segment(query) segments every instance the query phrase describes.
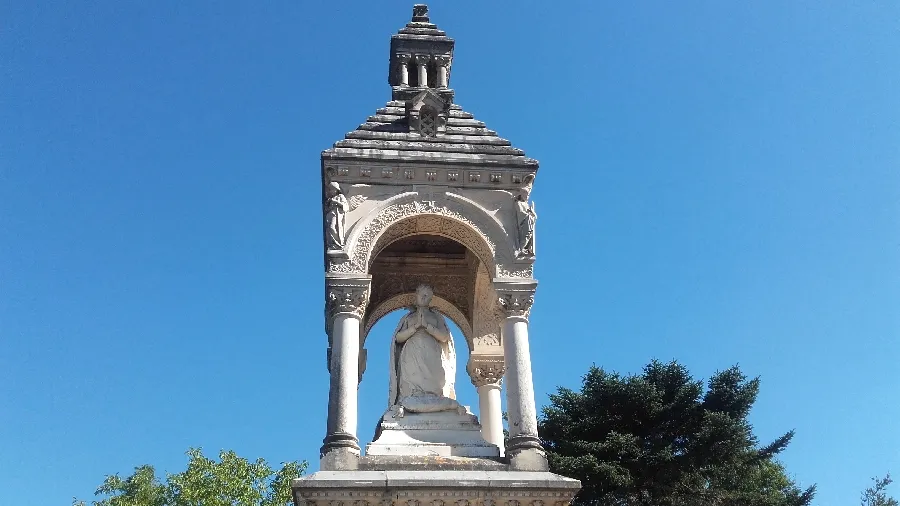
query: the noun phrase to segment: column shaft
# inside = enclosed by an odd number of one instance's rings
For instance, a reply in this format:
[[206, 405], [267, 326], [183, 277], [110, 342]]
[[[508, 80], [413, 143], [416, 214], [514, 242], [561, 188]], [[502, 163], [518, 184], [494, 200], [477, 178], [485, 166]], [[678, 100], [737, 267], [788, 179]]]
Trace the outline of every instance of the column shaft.
[[409, 76], [408, 63], [404, 62], [400, 64], [400, 86], [408, 86]]
[[522, 318], [509, 317], [504, 321], [502, 338], [504, 349], [506, 368], [507, 390], [507, 405], [509, 420], [510, 439], [520, 436], [529, 436], [537, 438], [537, 420], [531, 366], [527, 321]]
[[448, 82], [447, 75], [448, 77], [447, 67], [443, 65], [438, 67], [438, 88], [445, 88], [448, 86]]
[[489, 383], [477, 387], [479, 399], [479, 412], [482, 429], [482, 435], [487, 442], [497, 445], [501, 452], [501, 457], [504, 450], [504, 439], [502, 423], [501, 398], [500, 392], [501, 388], [499, 383]]
[[418, 81], [418, 85], [421, 87], [428, 87], [427, 68], [427, 62], [423, 61], [417, 61]]
[[334, 448], [349, 448], [358, 453], [359, 449], [357, 437], [357, 400], [359, 368], [359, 339], [360, 319], [352, 313], [338, 313], [334, 318], [332, 334], [332, 352], [330, 368], [331, 374], [327, 428], [327, 435], [322, 450], [323, 454]]

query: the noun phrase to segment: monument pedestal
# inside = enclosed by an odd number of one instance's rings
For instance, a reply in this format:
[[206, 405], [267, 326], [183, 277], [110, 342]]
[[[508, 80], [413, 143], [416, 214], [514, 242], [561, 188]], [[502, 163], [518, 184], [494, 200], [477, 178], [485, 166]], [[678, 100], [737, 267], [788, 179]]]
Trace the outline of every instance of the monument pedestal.
[[293, 498], [295, 506], [318, 506], [338, 504], [363, 506], [568, 506], [580, 488], [580, 481], [547, 472], [453, 470], [412, 470], [362, 471], [321, 471], [292, 481]]
[[380, 423], [375, 441], [367, 445], [366, 454], [370, 456], [394, 456], [398, 455], [454, 457], [500, 457], [500, 451], [497, 446], [485, 441], [476, 417], [465, 407], [460, 406], [458, 410], [427, 413], [416, 413], [405, 411], [396, 407], [386, 412]]

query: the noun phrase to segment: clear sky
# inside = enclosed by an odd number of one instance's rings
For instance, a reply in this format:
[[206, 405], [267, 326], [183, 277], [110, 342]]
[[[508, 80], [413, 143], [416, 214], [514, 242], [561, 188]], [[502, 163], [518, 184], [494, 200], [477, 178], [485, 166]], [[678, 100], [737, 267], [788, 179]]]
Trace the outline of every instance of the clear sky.
[[[854, 504], [871, 476], [900, 472], [900, 127], [900, 3], [888, 1], [800, 1], [710, 2], [433, 2], [431, 19], [457, 40], [451, 84], [459, 104], [542, 163], [533, 195], [538, 209], [538, 290], [530, 332], [538, 405], [559, 385], [575, 387], [591, 363], [627, 374], [655, 358], [680, 360], [699, 378], [735, 364], [763, 381], [752, 422], [763, 441], [794, 428], [798, 434], [782, 459], [801, 484], [819, 484], [818, 506]], [[326, 390], [319, 154], [390, 99], [387, 70], [389, 36], [409, 20], [412, 2], [57, 2], [4, 0], [0, 10], [0, 505], [69, 504], [73, 495], [87, 500], [105, 475], [150, 462], [162, 471], [180, 471], [186, 448], [227, 449], [273, 462], [317, 458], [325, 428]], [[387, 399], [387, 344], [397, 314], [380, 322], [368, 340], [370, 363], [361, 390], [360, 439], [368, 441]], [[474, 389], [462, 373], [457, 384], [463, 401], [477, 407]]]

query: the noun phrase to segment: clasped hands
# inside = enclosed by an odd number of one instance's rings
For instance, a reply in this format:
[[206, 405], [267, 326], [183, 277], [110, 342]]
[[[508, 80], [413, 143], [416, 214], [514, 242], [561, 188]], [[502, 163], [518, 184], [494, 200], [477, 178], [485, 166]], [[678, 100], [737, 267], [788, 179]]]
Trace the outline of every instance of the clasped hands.
[[426, 321], [425, 314], [420, 310], [416, 312], [415, 322], [413, 328], [417, 329], [419, 328], [423, 328], [430, 334], [435, 335], [436, 328]]

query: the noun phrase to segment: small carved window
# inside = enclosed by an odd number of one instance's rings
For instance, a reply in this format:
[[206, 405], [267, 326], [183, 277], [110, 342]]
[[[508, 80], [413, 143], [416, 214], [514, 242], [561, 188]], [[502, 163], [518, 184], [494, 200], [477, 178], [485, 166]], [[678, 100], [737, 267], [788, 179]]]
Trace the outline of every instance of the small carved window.
[[433, 108], [427, 107], [423, 107], [419, 112], [420, 134], [424, 137], [435, 137], [437, 132], [437, 115]]

